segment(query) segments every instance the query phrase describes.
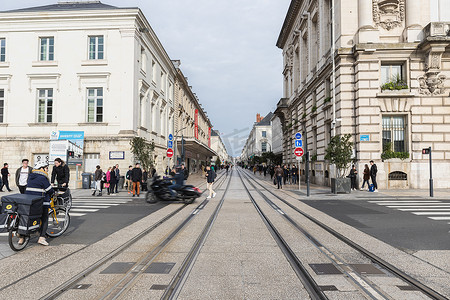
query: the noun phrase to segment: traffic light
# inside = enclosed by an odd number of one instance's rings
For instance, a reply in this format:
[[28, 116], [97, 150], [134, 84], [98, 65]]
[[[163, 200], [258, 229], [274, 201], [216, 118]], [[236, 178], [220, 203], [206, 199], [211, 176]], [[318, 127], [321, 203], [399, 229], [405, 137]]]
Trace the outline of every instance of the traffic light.
[[73, 158], [74, 158], [74, 151], [67, 151], [67, 153], [68, 157]]
[[422, 150], [422, 154], [430, 154], [430, 148], [423, 148]]

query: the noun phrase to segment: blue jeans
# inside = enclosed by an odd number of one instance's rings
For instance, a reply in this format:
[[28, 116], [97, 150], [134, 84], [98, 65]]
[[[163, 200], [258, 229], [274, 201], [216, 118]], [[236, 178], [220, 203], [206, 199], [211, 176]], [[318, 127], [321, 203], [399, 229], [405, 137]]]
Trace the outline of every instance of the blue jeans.
[[276, 176], [277, 180], [278, 188], [279, 190], [281, 186], [282, 188], [282, 178], [284, 177], [280, 176]]
[[173, 184], [169, 186], [168, 187], [170, 192], [172, 196], [176, 196], [176, 192], [174, 190], [180, 189], [182, 186], [177, 184]]

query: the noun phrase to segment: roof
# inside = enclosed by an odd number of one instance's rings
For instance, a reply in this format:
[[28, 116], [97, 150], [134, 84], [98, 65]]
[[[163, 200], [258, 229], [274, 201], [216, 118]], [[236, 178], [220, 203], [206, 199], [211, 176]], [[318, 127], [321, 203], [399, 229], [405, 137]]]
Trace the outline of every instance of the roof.
[[51, 11], [59, 11], [82, 10], [104, 10], [123, 9], [121, 8], [101, 3], [100, 1], [61, 1], [56, 4], [43, 6], [34, 7], [18, 9], [6, 11], [1, 11], [2, 13], [19, 12], [30, 12]]
[[219, 132], [215, 130], [212, 130], [211, 132], [211, 136], [220, 136]]
[[296, 16], [297, 16], [300, 10], [300, 7], [302, 0], [291, 0], [291, 4], [290, 5], [287, 13], [280, 33], [276, 44], [277, 47], [283, 49], [284, 46], [291, 30], [293, 25], [294, 25]]
[[272, 112], [269, 112], [260, 122], [255, 125], [258, 126], [267, 126], [271, 125], [271, 121], [273, 114]]

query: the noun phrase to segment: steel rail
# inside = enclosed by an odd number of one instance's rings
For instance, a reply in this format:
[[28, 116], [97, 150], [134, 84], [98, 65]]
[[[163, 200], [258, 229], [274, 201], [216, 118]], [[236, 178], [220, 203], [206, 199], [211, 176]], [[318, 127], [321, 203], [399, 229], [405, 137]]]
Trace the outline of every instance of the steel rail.
[[255, 179], [250, 176], [252, 180], [271, 194], [287, 205], [291, 208], [305, 217], [340, 240], [364, 255], [371, 260], [398, 277], [418, 289], [423, 293], [429, 297], [436, 300], [449, 300], [447, 298], [433, 289], [423, 284], [417, 280], [381, 258], [373, 253], [352, 241], [340, 233], [321, 222], [315, 218], [304, 212], [299, 209], [287, 201], [283, 199], [264, 186]]
[[213, 213], [205, 225], [203, 230], [195, 242], [193, 246], [186, 257], [177, 273], [169, 284], [161, 298], [165, 300], [170, 299], [176, 299], [180, 292], [199, 254], [201, 249], [205, 242], [211, 230], [224, 203], [225, 197], [230, 185], [233, 171], [231, 171], [227, 185], [220, 201]]
[[256, 209], [261, 218], [283, 253], [305, 288], [312, 299], [313, 300], [324, 300], [328, 299], [319, 286], [315, 281], [289, 246], [275, 227], [270, 221], [266, 215], [264, 214], [245, 184], [239, 171], [238, 170], [239, 177], [249, 197]]

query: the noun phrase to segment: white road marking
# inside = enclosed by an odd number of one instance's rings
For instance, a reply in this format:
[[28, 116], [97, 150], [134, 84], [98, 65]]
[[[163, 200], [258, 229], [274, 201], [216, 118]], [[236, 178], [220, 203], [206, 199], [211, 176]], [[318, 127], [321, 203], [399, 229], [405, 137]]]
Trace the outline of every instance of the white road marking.
[[450, 217], [429, 217], [430, 219], [437, 220], [450, 220]]
[[450, 212], [438, 212], [434, 211], [436, 212], [413, 212], [413, 214], [418, 215], [450, 215]]
[[81, 213], [71, 212], [69, 210], [69, 215], [72, 217], [79, 217], [87, 215], [85, 213]]
[[450, 208], [450, 205], [412, 205], [410, 206], [387, 206], [385, 207], [392, 208], [434, 208]]
[[74, 209], [70, 209], [69, 213], [73, 212], [71, 211], [76, 212], [95, 212], [99, 210], [97, 209], [80, 209], [76, 208]]
[[0, 237], [1, 236], [7, 237], [9, 233], [8, 232], [6, 233], [0, 233]]
[[424, 211], [438, 211], [436, 210], [443, 211], [450, 211], [450, 208], [442, 208], [438, 209], [434, 208], [413, 208], [403, 209], [399, 208], [398, 210], [403, 211], [419, 211], [417, 212]]
[[80, 205], [72, 205], [72, 209], [75, 208], [85, 209], [83, 208], [92, 209], [103, 209], [111, 207], [109, 205], [107, 206], [108, 205], [101, 206], [96, 206]]
[[409, 203], [424, 202], [429, 203], [438, 202], [442, 202], [438, 200], [387, 200], [385, 201], [369, 201], [367, 202], [374, 203], [383, 203], [381, 204], [388, 203], [406, 203], [406, 202]]

